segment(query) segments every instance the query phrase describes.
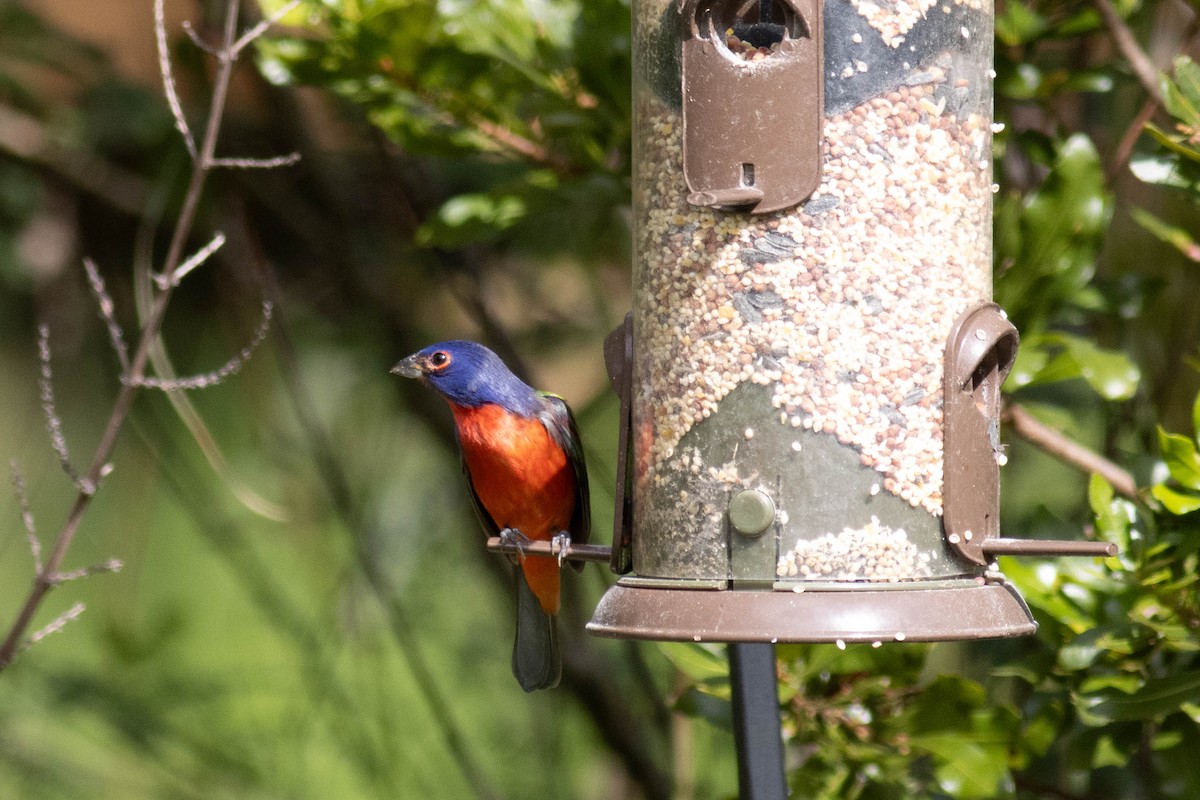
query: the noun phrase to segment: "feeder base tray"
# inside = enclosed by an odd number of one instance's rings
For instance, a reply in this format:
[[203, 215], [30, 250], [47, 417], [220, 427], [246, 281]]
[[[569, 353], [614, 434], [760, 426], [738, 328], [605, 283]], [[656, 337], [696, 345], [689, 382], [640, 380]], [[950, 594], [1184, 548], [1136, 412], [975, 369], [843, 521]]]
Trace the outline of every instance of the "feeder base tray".
[[687, 641], [740, 642], [872, 643], [901, 641], [922, 642], [1014, 637], [1033, 633], [1037, 628], [1028, 607], [1015, 589], [1004, 583], [982, 583], [968, 579], [923, 588], [919, 586], [879, 588], [858, 585], [852, 590], [764, 591], [651, 587], [620, 582], [606, 592], [586, 628], [594, 634], [605, 637]]

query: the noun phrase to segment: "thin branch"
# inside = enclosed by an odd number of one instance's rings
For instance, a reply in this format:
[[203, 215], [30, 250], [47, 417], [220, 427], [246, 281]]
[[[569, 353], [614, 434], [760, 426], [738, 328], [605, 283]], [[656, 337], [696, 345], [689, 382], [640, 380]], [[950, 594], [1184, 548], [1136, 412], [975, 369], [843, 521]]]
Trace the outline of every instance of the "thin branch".
[[[1162, 98], [1151, 95], [1145, 102], [1120, 139], [1106, 168], [1106, 177], [1109, 182], [1113, 181], [1130, 159], [1134, 148], [1146, 125], [1154, 116], [1162, 105]], [[1179, 42], [1177, 52], [1189, 52], [1195, 44], [1194, 40], [1200, 30], [1200, 17], [1194, 14]], [[1169, 75], [1175, 73], [1173, 64], [1164, 71]], [[1157, 79], [1154, 86], [1159, 86]]]
[[206, 42], [198, 33], [190, 20], [185, 20], [182, 24], [183, 30], [196, 47], [206, 53], [215, 57], [219, 57], [219, 50]]
[[500, 147], [511, 151], [535, 163], [547, 165], [567, 175], [577, 170], [571, 162], [552, 153], [542, 145], [509, 129], [487, 119], [480, 115], [472, 115], [467, 119], [467, 123]]
[[38, 347], [40, 364], [39, 383], [41, 404], [52, 446], [57, 456], [62, 469], [81, 493], [90, 494], [95, 491], [95, 484], [82, 478], [72, 464], [61, 420], [57, 412], [53, 384], [53, 376], [49, 338], [49, 327], [44, 324], [38, 326]]
[[186, 118], [179, 98], [171, 64], [165, 23], [164, 0], [155, 0], [154, 11], [154, 23], [160, 71], [163, 81], [165, 95], [177, 128], [182, 137], [190, 155], [195, 159], [198, 153], [196, 142]]
[[1109, 482], [1117, 493], [1131, 500], [1139, 500], [1136, 482], [1132, 474], [1098, 453], [1082, 445], [1037, 419], [1021, 405], [1009, 402], [1002, 411], [1002, 419], [1010, 425], [1014, 433], [1060, 460], [1085, 472], [1099, 474]]
[[1106, 178], [1109, 182], [1113, 181], [1129, 162], [1136, 144], [1147, 124], [1157, 112], [1161, 105], [1155, 100], [1149, 97], [1127, 128], [1114, 150], [1113, 155], [1106, 169]]
[[266, 18], [245, 32], [233, 45], [230, 51], [230, 57], [236, 59], [244, 48], [260, 37], [273, 25], [296, 8], [301, 0], [291, 0], [291, 1]]
[[115, 314], [115, 306], [107, 290], [102, 277], [94, 261], [89, 258], [84, 258], [83, 262], [90, 286], [97, 301], [100, 312], [107, 328], [112, 346], [123, 372], [129, 371], [129, 356], [122, 329], [116, 319]]
[[[262, 496], [238, 477], [230, 467], [219, 445], [186, 393], [182, 392], [168, 392], [166, 397], [214, 472], [229, 490], [246, 508], [259, 515], [277, 522], [286, 522], [290, 516], [288, 511], [278, 504]], [[134, 297], [139, 320], [148, 317], [156, 296], [152, 278], [153, 231], [159, 224], [148, 220], [138, 232], [134, 260]], [[161, 335], [150, 350], [150, 363], [157, 377], [169, 380], [178, 376], [170, 360], [164, 340]], [[233, 254], [232, 259], [239, 260], [240, 256]]]
[[183, 378], [166, 379], [144, 376], [135, 378], [131, 376], [128, 380], [138, 386], [157, 389], [170, 392], [206, 388], [217, 384], [238, 372], [250, 358], [255, 350], [262, 342], [268, 333], [273, 312], [273, 306], [268, 300], [262, 303], [262, 319], [251, 341], [220, 368], [210, 372]]
[[22, 649], [27, 649], [48, 636], [61, 631], [69, 623], [80, 616], [84, 611], [86, 607], [82, 602], [76, 602], [72, 607], [45, 626], [32, 634], [24, 645]]
[[50, 578], [55, 585], [81, 579], [95, 574], [119, 572], [124, 567], [124, 563], [119, 559], [113, 558], [95, 565], [71, 571], [56, 573]]
[[37, 536], [35, 522], [29, 501], [27, 487], [16, 459], [12, 459], [10, 463], [11, 479], [13, 488], [18, 504], [24, 528], [25, 528], [30, 549], [35, 567], [35, 575], [41, 575], [43, 570], [41, 542]]
[[165, 290], [168, 286], [173, 287], [178, 286], [186, 275], [201, 265], [225, 243], [226, 239], [223, 233], [217, 232], [210, 242], [186, 260], [170, 275], [162, 274], [153, 275], [153, 280], [160, 290]]
[[1159, 82], [1159, 71], [1142, 48], [1128, 25], [1110, 0], [1093, 0], [1111, 34], [1115, 45], [1128, 62], [1136, 77], [1150, 97], [1158, 104], [1163, 104], [1164, 100]]
[[273, 169], [292, 165], [301, 160], [301, 156], [297, 151], [284, 155], [268, 158], [259, 159], [255, 158], [214, 158], [209, 163], [210, 168], [255, 169]]
[[[166, 39], [162, 0], [155, 0], [155, 24], [165, 91], [175, 119], [194, 158], [184, 198], [160, 273], [172, 276], [180, 263], [197, 216], [200, 199], [214, 155], [223, 119], [235, 59], [229, 56], [236, 41], [239, 0], [227, 0], [221, 51], [225, 56], [218, 59], [205, 130], [198, 150], [186, 124], [174, 85]], [[94, 486], [111, 469], [110, 459], [144, 377], [151, 350], [159, 336], [174, 287], [168, 286], [156, 296], [144, 323], [136, 346], [84, 480]], [[92, 500], [92, 494], [81, 489], [77, 494], [43, 567], [0, 646], [0, 671], [8, 666], [26, 643], [26, 634], [41, 603], [54, 584], [53, 580], [65, 558]]]

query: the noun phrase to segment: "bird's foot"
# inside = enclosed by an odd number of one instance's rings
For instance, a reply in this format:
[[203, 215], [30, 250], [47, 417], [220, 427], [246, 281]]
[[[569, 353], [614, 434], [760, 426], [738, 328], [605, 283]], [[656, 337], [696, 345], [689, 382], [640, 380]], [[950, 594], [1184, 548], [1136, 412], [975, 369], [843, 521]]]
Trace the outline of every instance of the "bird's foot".
[[503, 528], [498, 535], [501, 543], [505, 545], [510, 545], [515, 547], [518, 553], [514, 556], [509, 555], [515, 564], [523, 561], [525, 557], [524, 545], [530, 544], [532, 540], [523, 533], [518, 528]]
[[557, 555], [558, 562], [560, 569], [565, 559], [572, 541], [570, 534], [566, 531], [559, 531], [551, 540], [552, 552]]

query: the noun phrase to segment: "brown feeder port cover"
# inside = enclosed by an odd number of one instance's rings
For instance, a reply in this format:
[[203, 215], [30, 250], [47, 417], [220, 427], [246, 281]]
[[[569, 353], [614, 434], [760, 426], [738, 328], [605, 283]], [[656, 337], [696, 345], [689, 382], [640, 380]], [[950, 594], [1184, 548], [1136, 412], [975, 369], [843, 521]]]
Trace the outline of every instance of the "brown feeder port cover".
[[858, 588], [850, 590], [744, 591], [662, 588], [633, 585], [628, 577], [606, 592], [587, 627], [590, 632], [606, 637], [681, 641], [746, 642], [863, 643], [910, 641], [921, 642], [1015, 637], [1033, 633], [1038, 627], [1021, 596], [1009, 584], [963, 579], [928, 588], [905, 588], [895, 583], [886, 588]]
[[697, 0], [680, 0], [679, 9], [684, 29], [681, 72], [684, 175], [691, 204], [761, 214], [795, 206], [809, 197], [820, 183], [822, 163], [823, 89], [822, 3], [818, 0], [780, 0], [789, 20], [776, 52], [760, 62], [748, 62], [731, 53], [725, 43], [724, 19], [719, 12], [738, 12], [740, 4], [732, 0], [714, 3]]

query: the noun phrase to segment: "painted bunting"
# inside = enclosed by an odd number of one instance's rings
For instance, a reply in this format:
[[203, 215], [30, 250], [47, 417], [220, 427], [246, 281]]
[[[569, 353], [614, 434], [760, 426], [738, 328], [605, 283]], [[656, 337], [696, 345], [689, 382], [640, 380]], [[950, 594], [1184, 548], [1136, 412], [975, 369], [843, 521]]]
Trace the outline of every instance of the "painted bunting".
[[[469, 489], [481, 522], [488, 533], [518, 543], [531, 540], [585, 543], [591, 531], [588, 486], [582, 449], [575, 420], [567, 404], [558, 396], [534, 390], [514, 375], [494, 352], [478, 343], [459, 340], [434, 344], [396, 363], [392, 373], [419, 380], [439, 393], [449, 403]], [[525, 692], [556, 686], [562, 673], [556, 626], [560, 600], [560, 564], [551, 558], [521, 555], [517, 572], [517, 627], [512, 660], [512, 670]]]

